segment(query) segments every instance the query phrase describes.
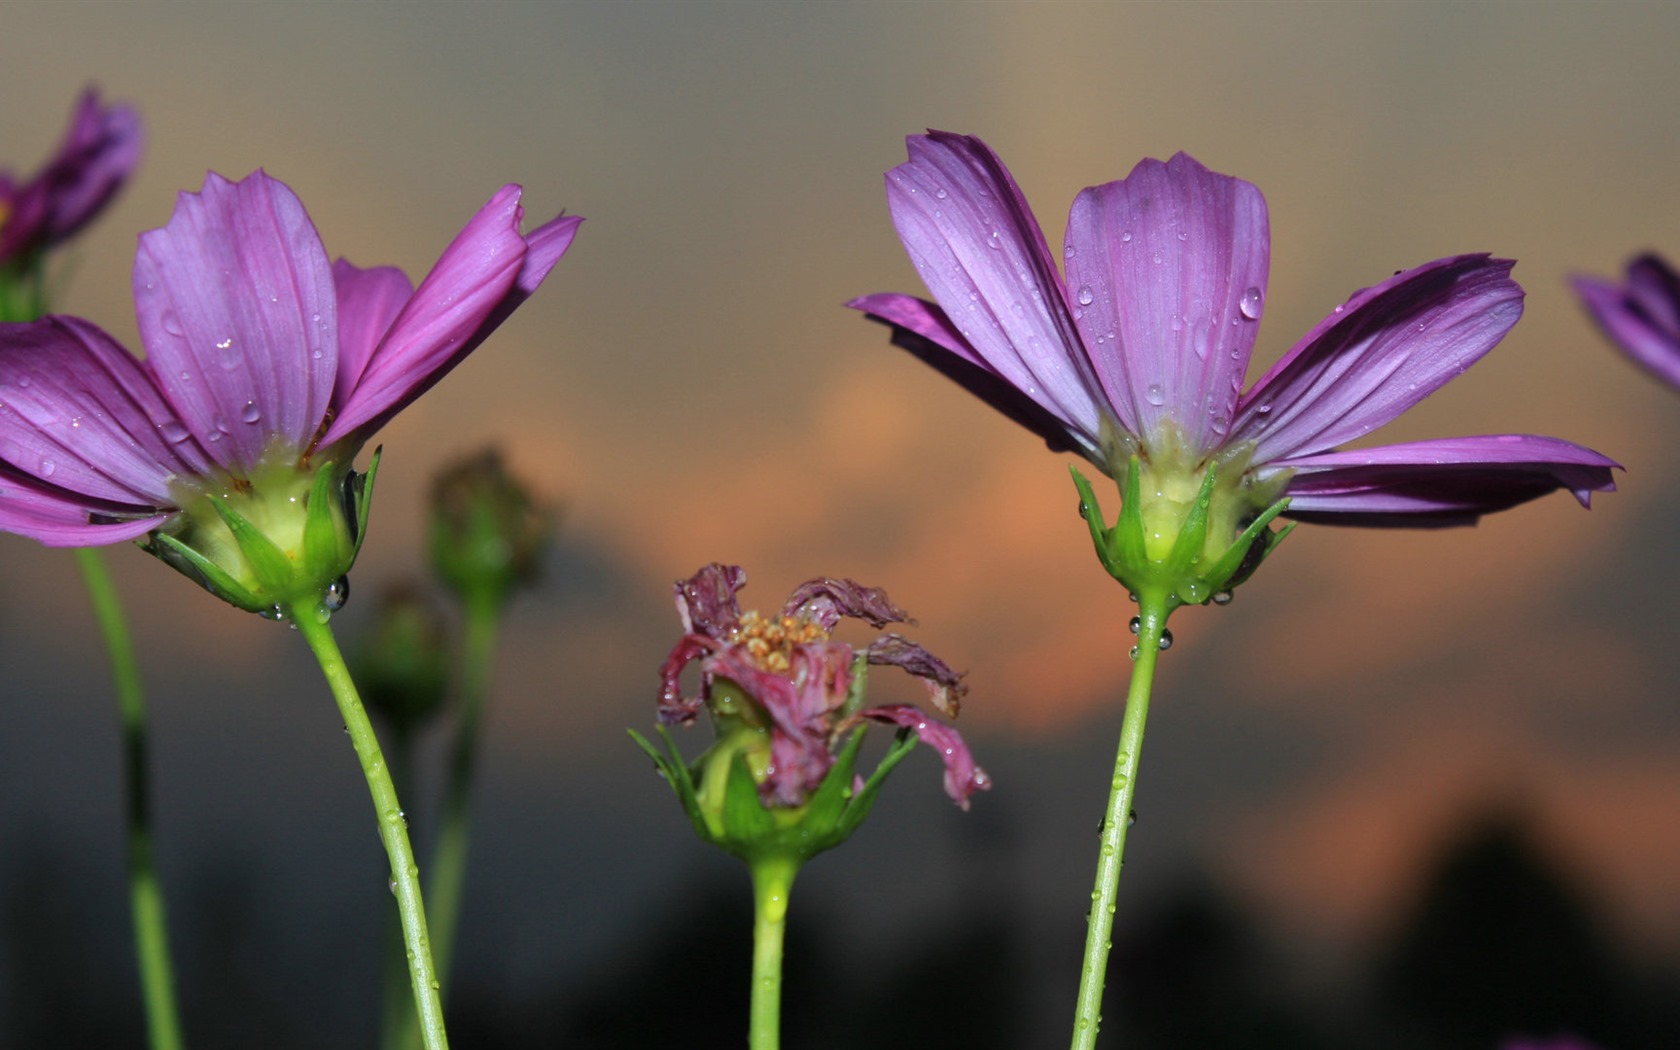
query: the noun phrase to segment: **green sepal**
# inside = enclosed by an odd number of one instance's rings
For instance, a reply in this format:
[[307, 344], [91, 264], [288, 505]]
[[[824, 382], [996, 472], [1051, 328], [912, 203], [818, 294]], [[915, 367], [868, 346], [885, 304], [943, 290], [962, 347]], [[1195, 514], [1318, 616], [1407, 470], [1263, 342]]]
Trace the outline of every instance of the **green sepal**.
[[627, 730], [631, 738], [653, 761], [657, 770], [673, 791], [685, 812], [689, 816], [698, 836], [704, 840], [711, 841], [711, 835], [700, 807], [697, 790], [691, 770], [682, 760], [674, 742], [665, 726], [660, 724], [658, 730], [670, 755], [662, 753], [640, 733], [633, 729]]
[[376, 473], [382, 457], [382, 446], [377, 446], [372, 455], [368, 469], [364, 474], [358, 475], [352, 469], [347, 480], [346, 496], [354, 505], [347, 508], [349, 517], [355, 522], [355, 533], [350, 561], [354, 562], [366, 537]]
[[1098, 500], [1090, 483], [1076, 466], [1070, 465], [1070, 471], [1080, 497], [1079, 512], [1088, 525], [1094, 548], [1105, 570], [1112, 576], [1119, 578], [1120, 570], [1113, 560], [1108, 547], [1110, 533], [1105, 524], [1105, 519]]
[[1270, 531], [1268, 527], [1271, 521], [1288, 508], [1291, 499], [1285, 497], [1272, 504], [1250, 524], [1208, 573], [1208, 579], [1220, 581], [1212, 585], [1215, 591], [1228, 590], [1245, 582], [1259, 566], [1296, 527], [1297, 522], [1289, 522], [1276, 532]]
[[[1115, 527], [1110, 536], [1111, 554], [1115, 564], [1125, 570], [1130, 571], [1135, 567], [1147, 565], [1149, 561], [1142, 510], [1140, 461], [1135, 454], [1129, 457], [1123, 491], [1123, 504]], [[1124, 581], [1136, 592], [1138, 587]]]
[[280, 605], [286, 603], [280, 596], [290, 597], [296, 585], [297, 569], [282, 550], [243, 516], [231, 508], [223, 498], [213, 495], [208, 497], [211, 505], [228, 529], [250, 567], [258, 585], [267, 593], [275, 596]]
[[273, 611], [274, 603], [262, 601], [216, 564], [167, 533], [154, 532], [142, 544], [143, 548], [167, 563], [219, 598], [245, 611], [257, 613], [267, 613]]
[[[841, 839], [848, 837], [869, 814], [887, 777], [898, 764], [913, 751], [918, 741], [909, 726], [899, 729], [881, 760], [862, 788], [858, 790], [843, 814], [839, 825], [842, 832]], [[860, 744], [864, 734], [861, 729], [856, 735], [855, 741]]]
[[329, 461], [321, 464], [314, 475], [305, 518], [302, 547], [302, 566], [304, 574], [313, 579], [327, 579], [337, 570], [340, 561], [339, 536], [333, 504], [333, 472], [337, 465]]

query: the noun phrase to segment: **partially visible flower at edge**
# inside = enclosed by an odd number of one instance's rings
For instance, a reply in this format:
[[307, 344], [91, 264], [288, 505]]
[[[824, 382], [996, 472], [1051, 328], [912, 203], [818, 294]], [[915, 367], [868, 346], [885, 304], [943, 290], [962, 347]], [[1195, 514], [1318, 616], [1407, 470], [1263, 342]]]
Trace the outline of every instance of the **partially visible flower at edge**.
[[260, 171], [236, 183], [211, 172], [199, 193], [182, 193], [168, 225], [141, 235], [132, 279], [137, 321], [147, 358], [141, 362], [90, 322], [60, 315], [0, 329], [0, 528], [55, 546], [98, 546], [148, 536], [148, 549], [231, 603], [256, 612], [330, 593], [358, 550], [371, 486], [350, 467], [366, 438], [464, 359], [537, 288], [569, 246], [582, 219], [563, 216], [521, 235], [520, 186], [505, 185], [464, 227], [416, 289], [396, 267], [360, 269], [341, 259], [332, 264], [302, 204], [287, 186]]
[[[1467, 368], [1496, 344], [1521, 315], [1522, 289], [1508, 277], [1510, 261], [1465, 254], [1427, 263], [1351, 295], [1243, 394], [1242, 386], [1266, 297], [1270, 231], [1264, 199], [1252, 184], [1208, 170], [1187, 155], [1140, 162], [1127, 179], [1082, 190], [1070, 210], [1061, 273], [1021, 192], [1000, 159], [977, 138], [934, 131], [907, 139], [910, 160], [886, 174], [889, 206], [901, 240], [935, 300], [879, 293], [846, 304], [894, 326], [901, 345], [1061, 450], [1074, 451], [1126, 486], [1136, 479], [1146, 556], [1161, 563], [1202, 513], [1190, 562], [1231, 566], [1248, 558], [1232, 539], [1265, 513], [1352, 525], [1456, 525], [1565, 487], [1585, 506], [1592, 491], [1611, 491], [1613, 460], [1557, 438], [1516, 434], [1444, 439], [1339, 451], [1335, 448], [1389, 422]], [[1194, 582], [1178, 600], [1204, 602], [1219, 591]], [[1093, 508], [1083, 508], [1101, 552], [1106, 541]]]
[[[942, 756], [945, 792], [965, 810], [971, 793], [991, 786], [958, 732], [907, 704], [862, 707], [862, 673], [867, 664], [897, 666], [922, 681], [935, 708], [954, 718], [965, 690], [960, 675], [917, 644], [894, 632], [884, 633], [859, 650], [829, 637], [842, 618], [860, 619], [877, 629], [911, 620], [880, 591], [845, 579], [816, 578], [798, 585], [774, 617], [740, 610], [736, 595], [747, 579], [743, 568], [712, 563], [675, 587], [675, 599], [686, 633], [670, 653], [661, 671], [660, 721], [666, 724], [688, 724], [706, 709], [717, 725], [721, 746], [735, 730], [758, 744], [745, 748], [763, 805], [787, 809], [804, 805], [835, 765], [835, 756], [854, 729], [869, 721], [909, 729]], [[697, 694], [685, 696], [679, 679], [685, 666], [698, 660], [702, 686]]]
[[1680, 276], [1670, 264], [1654, 253], [1645, 253], [1629, 261], [1622, 284], [1580, 274], [1572, 278], [1572, 284], [1584, 305], [1605, 334], [1638, 364], [1671, 387], [1680, 390]]
[[29, 258], [75, 234], [111, 200], [138, 163], [144, 139], [139, 116], [127, 105], [101, 105], [97, 90], [89, 88], [79, 97], [65, 136], [52, 158], [33, 177], [21, 181], [0, 170], [0, 270], [28, 265]]

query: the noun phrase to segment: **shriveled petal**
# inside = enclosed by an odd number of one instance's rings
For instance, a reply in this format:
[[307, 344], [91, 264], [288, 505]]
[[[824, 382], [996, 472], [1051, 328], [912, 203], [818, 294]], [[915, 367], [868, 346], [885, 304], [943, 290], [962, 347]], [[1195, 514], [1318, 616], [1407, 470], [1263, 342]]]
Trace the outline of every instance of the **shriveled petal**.
[[875, 722], [908, 727], [914, 731], [920, 740], [938, 752], [944, 764], [944, 785], [946, 793], [965, 811], [969, 808], [969, 798], [973, 791], [990, 789], [991, 778], [975, 763], [966, 744], [957, 730], [945, 724], [929, 720], [923, 712], [909, 705], [884, 705], [863, 711], [864, 717]]
[[703, 707], [704, 697], [698, 694], [685, 696], [681, 688], [680, 677], [684, 669], [693, 661], [716, 652], [719, 646], [713, 639], [697, 634], [687, 634], [674, 646], [661, 667], [661, 692], [659, 704], [659, 720], [665, 724], [687, 724], [697, 716]]
[[49, 317], [38, 322], [0, 326], [0, 459], [45, 483], [96, 504], [106, 504], [148, 514], [172, 506], [168, 482], [177, 475], [203, 473], [205, 456], [165, 401], [145, 367], [97, 327], [72, 317]]
[[1621, 285], [1581, 275], [1572, 280], [1577, 293], [1603, 331], [1637, 363], [1669, 385], [1680, 388], [1680, 277], [1665, 261], [1651, 254], [1635, 259], [1628, 267], [1626, 284]]
[[912, 354], [1013, 420], [1044, 439], [1053, 452], [1075, 451], [1099, 466], [1104, 466], [1096, 435], [1071, 426], [1023, 392], [975, 354], [938, 306], [913, 297], [891, 293], [881, 293], [850, 300], [845, 304], [893, 327], [893, 344]]
[[326, 413], [338, 360], [336, 293], [326, 254], [305, 209], [289, 188], [259, 170], [236, 184], [209, 173], [200, 194], [181, 194], [168, 226], [141, 235], [132, 278], [136, 312], [149, 363], [178, 414], [219, 465], [239, 475], [249, 471], [276, 437], [298, 451], [308, 446]]
[[788, 807], [802, 805], [825, 777], [833, 762], [828, 739], [828, 712], [843, 701], [849, 682], [850, 648], [841, 644], [802, 646], [792, 655], [792, 667], [786, 676], [759, 667], [742, 646], [722, 647], [703, 664], [706, 674], [733, 682], [758, 705], [770, 721], [771, 761], [758, 788], [765, 804]]
[[725, 641], [739, 624], [741, 615], [736, 594], [746, 584], [747, 574], [742, 566], [711, 563], [701, 568], [691, 579], [677, 581], [674, 586], [675, 601], [686, 632]]
[[1298, 457], [1274, 462], [1270, 467], [1295, 471], [1285, 492], [1291, 499], [1288, 516], [1331, 524], [1416, 526], [1471, 524], [1479, 515], [1505, 509], [1560, 489], [1569, 490], [1584, 507], [1589, 505], [1592, 491], [1614, 491], [1611, 471], [1620, 465], [1594, 451], [1557, 438], [1531, 435], [1491, 435], [1426, 441]]
[[[9, 214], [0, 225], [0, 261], [24, 250], [46, 246], [67, 239], [91, 220], [118, 191], [138, 162], [144, 137], [137, 113], [127, 105], [102, 106], [96, 90], [88, 89], [79, 99], [64, 138], [50, 161], [35, 177], [5, 196], [11, 196]], [[8, 188], [0, 181], [0, 192]]]
[[1197, 459], [1220, 446], [1228, 433], [1264, 302], [1269, 264], [1269, 226], [1265, 199], [1252, 183], [1210, 171], [1182, 152], [1167, 162], [1143, 159], [1126, 179], [1086, 189], [1074, 201], [1067, 226], [1065, 256], [1074, 314], [1103, 390], [1125, 427], [1148, 442], [1169, 422]]
[[866, 620], [876, 629], [895, 622], [914, 622], [905, 611], [895, 606], [882, 588], [868, 587], [850, 580], [823, 577], [812, 579], [798, 585], [790, 595], [782, 610], [783, 615], [803, 615], [826, 630], [832, 630], [842, 617]]
[[539, 285], [569, 247], [582, 218], [561, 216], [525, 236], [521, 235], [521, 187], [509, 183], [486, 203], [449, 245], [399, 313], [351, 386], [341, 383], [334, 395], [335, 417], [322, 443], [329, 446], [354, 435], [369, 435], [441, 379], [497, 328]]
[[1521, 315], [1523, 290], [1508, 277], [1513, 262], [1478, 254], [1441, 259], [1401, 273], [1376, 286], [1356, 293], [1316, 326], [1242, 398], [1230, 441], [1255, 441], [1254, 462], [1263, 463], [1323, 451], [1360, 436], [1392, 420], [1469, 367], [1501, 340]]
[[1062, 282], [1035, 217], [1002, 161], [977, 138], [934, 131], [907, 139], [910, 161], [886, 173], [889, 208], [903, 245], [933, 297], [976, 357], [1071, 429], [1094, 438], [1108, 410], [1099, 403], [1100, 390], [1073, 323]]
[[870, 643], [865, 652], [870, 664], [896, 666], [922, 680], [935, 707], [944, 714], [954, 718], [959, 714], [961, 702], [968, 689], [962, 681], [963, 673], [956, 672], [938, 658], [919, 645], [895, 633], [887, 633]]
[[19, 474], [0, 463], [0, 530], [28, 537], [52, 547], [75, 547], [108, 545], [135, 539], [166, 523], [174, 511], [144, 515], [132, 508], [105, 505]]
[[402, 271], [394, 267], [375, 267], [362, 270], [342, 258], [333, 263], [333, 274], [337, 298], [339, 337], [339, 362], [335, 391], [348, 393], [360, 379], [373, 353], [401, 310], [413, 293], [413, 285]]

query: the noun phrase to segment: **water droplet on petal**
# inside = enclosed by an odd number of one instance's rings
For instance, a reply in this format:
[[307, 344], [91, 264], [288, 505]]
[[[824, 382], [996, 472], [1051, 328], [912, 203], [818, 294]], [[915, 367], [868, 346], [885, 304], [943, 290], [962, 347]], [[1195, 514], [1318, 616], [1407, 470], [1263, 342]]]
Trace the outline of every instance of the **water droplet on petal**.
[[45, 478], [51, 477], [56, 472], [56, 465], [51, 459], [44, 459], [40, 461], [38, 473], [40, 477]]
[[1089, 306], [1094, 300], [1094, 294], [1089, 285], [1079, 287], [1077, 295], [1078, 302], [1083, 306]]
[[1258, 287], [1252, 286], [1244, 291], [1239, 302], [1239, 309], [1244, 318], [1251, 320], [1257, 320], [1261, 316], [1262, 308], [1262, 292]]
[[163, 331], [171, 336], [181, 336], [185, 334], [178, 315], [172, 310], [165, 310], [160, 317], [160, 324]]
[[1122, 243], [1130, 243], [1133, 238], [1133, 234], [1129, 231], [1123, 231], [1120, 238]]
[[1152, 383], [1146, 388], [1145, 398], [1150, 405], [1157, 406], [1161, 406], [1165, 404], [1166, 398], [1163, 387], [1158, 383]]
[[943, 200], [947, 199], [949, 195], [947, 190], [942, 187], [935, 190], [935, 197], [938, 199]]
[[184, 425], [175, 421], [167, 421], [159, 426], [159, 432], [165, 440], [172, 444], [177, 444], [185, 441], [190, 437], [190, 433]]
[[1064, 246], [1064, 260], [1070, 260], [1076, 256], [1076, 249], [1074, 245], [1069, 244]]
[[244, 406], [241, 412], [241, 419], [248, 424], [255, 424], [260, 420], [261, 416], [260, 411], [254, 402], [247, 402]]

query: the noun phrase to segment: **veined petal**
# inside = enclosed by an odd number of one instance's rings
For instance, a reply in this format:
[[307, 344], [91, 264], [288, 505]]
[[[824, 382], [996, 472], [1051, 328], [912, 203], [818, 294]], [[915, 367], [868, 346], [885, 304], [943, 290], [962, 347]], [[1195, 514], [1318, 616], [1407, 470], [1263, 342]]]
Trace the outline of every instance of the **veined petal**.
[[865, 650], [869, 664], [896, 666], [922, 681], [928, 691], [930, 700], [941, 713], [953, 718], [959, 714], [962, 698], [966, 695], [967, 687], [962, 681], [963, 674], [955, 671], [923, 647], [896, 633], [889, 632], [872, 641]]
[[1037, 222], [1005, 166], [979, 139], [939, 132], [907, 138], [910, 161], [886, 173], [889, 208], [901, 240], [931, 294], [977, 358], [1076, 432], [1094, 436], [1108, 412], [1070, 314], [1062, 282]]
[[1573, 286], [1602, 330], [1640, 365], [1671, 386], [1680, 388], [1680, 275], [1655, 255], [1644, 255], [1629, 264], [1625, 286], [1581, 275], [1573, 279]]
[[379, 343], [413, 293], [413, 285], [400, 269], [386, 266], [361, 269], [341, 258], [332, 265], [337, 298], [339, 337], [339, 364], [335, 388], [335, 400], [341, 400], [358, 382]]
[[334, 419], [321, 444], [332, 445], [354, 434], [369, 434], [432, 386], [482, 342], [539, 285], [569, 246], [582, 218], [561, 216], [525, 236], [521, 235], [521, 187], [510, 183], [488, 201], [449, 245], [394, 320], [351, 387], [341, 384], [334, 394]]
[[260, 171], [235, 184], [209, 173], [200, 194], [182, 193], [168, 226], [140, 235], [132, 284], [139, 326], [149, 363], [182, 420], [221, 466], [239, 475], [249, 472], [276, 435], [300, 451], [308, 446], [326, 413], [338, 360], [336, 297], [330, 266], [316, 230], [290, 188]]
[[58, 547], [100, 546], [137, 539], [166, 522], [175, 511], [136, 517], [124, 517], [138, 512], [131, 508], [106, 506], [16, 473], [0, 463], [0, 530], [32, 538], [47, 546]]
[[1495, 435], [1433, 440], [1296, 457], [1269, 463], [1267, 469], [1294, 470], [1286, 491], [1291, 500], [1288, 516], [1331, 524], [1412, 526], [1471, 524], [1482, 514], [1502, 510], [1559, 489], [1570, 490], [1584, 507], [1589, 505], [1592, 491], [1614, 491], [1611, 471], [1620, 465], [1594, 451], [1557, 438], [1532, 435]]
[[1022, 426], [1043, 438], [1054, 452], [1074, 451], [1106, 470], [1096, 433], [1087, 433], [1067, 423], [1009, 381], [975, 353], [937, 305], [910, 296], [893, 293], [880, 293], [848, 301], [846, 305], [894, 327], [893, 344], [912, 354]]
[[845, 617], [865, 620], [877, 629], [891, 623], [914, 622], [906, 612], [892, 603], [883, 588], [865, 586], [848, 579], [821, 577], [806, 581], [795, 588], [785, 603], [782, 611], [784, 616], [803, 615], [829, 632]]
[[205, 455], [161, 395], [145, 367], [97, 327], [72, 317], [49, 317], [37, 322], [0, 326], [0, 458], [20, 472], [85, 500], [149, 513], [173, 504], [167, 483], [177, 475], [203, 473]]
[[1210, 171], [1181, 152], [1168, 161], [1142, 160], [1126, 179], [1086, 189], [1074, 201], [1067, 226], [1065, 254], [1075, 317], [1105, 394], [1128, 429], [1148, 443], [1169, 422], [1197, 460], [1222, 444], [1228, 432], [1264, 303], [1269, 263], [1269, 226], [1265, 199], [1253, 184]]
[[958, 806], [965, 810], [969, 808], [969, 797], [975, 790], [987, 790], [992, 785], [989, 776], [974, 763], [971, 753], [959, 732], [952, 727], [929, 719], [922, 711], [907, 705], [884, 705], [863, 711], [863, 716], [872, 721], [906, 727], [915, 732], [920, 740], [939, 753], [944, 764], [944, 785], [946, 792]]
[[1521, 315], [1523, 291], [1508, 275], [1514, 262], [1479, 254], [1444, 258], [1404, 272], [1359, 293], [1318, 324], [1243, 397], [1230, 441], [1254, 441], [1253, 462], [1263, 463], [1333, 448], [1387, 423], [1465, 370], [1498, 343]]
[[747, 577], [743, 566], [709, 563], [688, 580], [678, 580], [674, 586], [676, 605], [686, 633], [703, 635], [717, 641], [727, 641], [740, 622], [741, 614], [736, 594], [745, 585]]

